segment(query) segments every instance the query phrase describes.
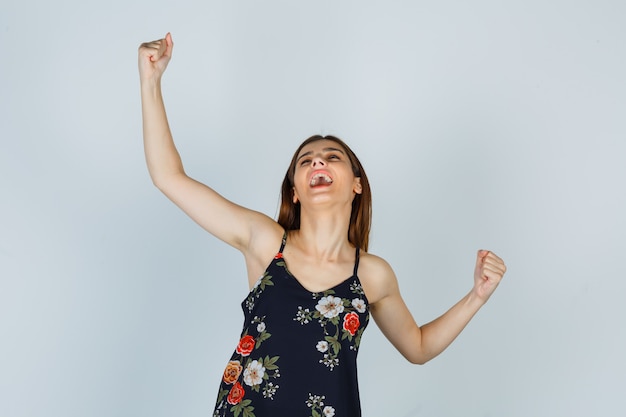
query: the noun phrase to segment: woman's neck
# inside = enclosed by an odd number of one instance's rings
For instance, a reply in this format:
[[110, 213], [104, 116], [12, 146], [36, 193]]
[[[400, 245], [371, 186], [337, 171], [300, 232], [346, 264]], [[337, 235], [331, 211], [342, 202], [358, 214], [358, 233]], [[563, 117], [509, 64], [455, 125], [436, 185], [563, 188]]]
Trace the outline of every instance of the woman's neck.
[[313, 213], [301, 212], [300, 229], [292, 232], [290, 242], [295, 245], [304, 252], [320, 260], [335, 260], [347, 249], [353, 250], [348, 240], [349, 220], [349, 214], [333, 212], [319, 212]]

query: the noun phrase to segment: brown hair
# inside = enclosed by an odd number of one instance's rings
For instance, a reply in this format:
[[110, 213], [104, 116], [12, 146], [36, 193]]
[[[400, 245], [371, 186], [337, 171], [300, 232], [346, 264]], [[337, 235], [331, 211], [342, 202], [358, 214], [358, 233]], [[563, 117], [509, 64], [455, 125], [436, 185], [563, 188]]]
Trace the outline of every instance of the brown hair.
[[298, 154], [308, 144], [321, 140], [330, 140], [344, 148], [351, 163], [353, 174], [360, 179], [362, 193], [355, 195], [352, 205], [348, 235], [349, 242], [367, 252], [369, 240], [369, 234], [371, 226], [372, 208], [371, 189], [363, 167], [355, 154], [341, 139], [330, 135], [325, 136], [315, 135], [305, 140], [298, 148], [294, 154], [281, 186], [281, 200], [278, 218], [277, 222], [287, 231], [300, 229], [300, 203], [293, 203], [293, 194], [294, 178]]

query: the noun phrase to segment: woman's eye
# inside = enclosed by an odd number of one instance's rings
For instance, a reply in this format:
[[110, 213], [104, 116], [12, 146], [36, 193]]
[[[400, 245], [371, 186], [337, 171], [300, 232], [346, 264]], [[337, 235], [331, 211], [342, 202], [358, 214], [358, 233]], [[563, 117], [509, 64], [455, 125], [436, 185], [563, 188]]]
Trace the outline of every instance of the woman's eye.
[[328, 158], [329, 160], [332, 159], [336, 159], [336, 160], [340, 159], [339, 156], [332, 154], [331, 155], [330, 154]]
[[300, 162], [300, 166], [303, 166], [308, 164], [309, 162], [310, 164], [310, 159], [305, 159]]

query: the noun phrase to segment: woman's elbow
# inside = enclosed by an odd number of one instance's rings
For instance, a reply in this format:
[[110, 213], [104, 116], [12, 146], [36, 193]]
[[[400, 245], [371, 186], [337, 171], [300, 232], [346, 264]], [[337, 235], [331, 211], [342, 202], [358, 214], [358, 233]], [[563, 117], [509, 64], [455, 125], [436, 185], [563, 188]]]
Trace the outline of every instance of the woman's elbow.
[[420, 352], [413, 352], [404, 356], [407, 360], [409, 362], [412, 364], [417, 365], [423, 365], [428, 362], [432, 358]]
[[420, 358], [409, 359], [409, 362], [414, 365], [423, 365], [427, 363], [430, 359], [431, 358], [424, 358], [420, 357]]

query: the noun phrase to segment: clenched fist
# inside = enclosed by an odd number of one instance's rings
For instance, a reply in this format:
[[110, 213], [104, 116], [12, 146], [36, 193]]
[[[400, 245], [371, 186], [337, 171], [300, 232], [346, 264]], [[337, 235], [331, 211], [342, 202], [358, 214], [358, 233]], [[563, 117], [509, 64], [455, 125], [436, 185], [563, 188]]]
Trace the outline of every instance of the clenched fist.
[[164, 38], [150, 42], [142, 43], [139, 48], [139, 70], [141, 82], [158, 82], [167, 67], [172, 55], [173, 45], [171, 34], [168, 33]]
[[485, 302], [487, 301], [498, 285], [506, 271], [506, 266], [501, 258], [497, 256], [492, 252], [485, 250], [479, 250], [477, 256], [476, 265], [474, 275], [474, 288], [473, 290], [478, 298]]

